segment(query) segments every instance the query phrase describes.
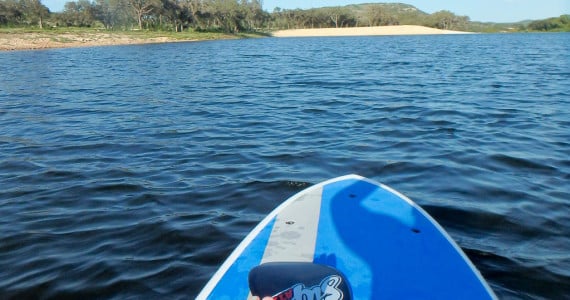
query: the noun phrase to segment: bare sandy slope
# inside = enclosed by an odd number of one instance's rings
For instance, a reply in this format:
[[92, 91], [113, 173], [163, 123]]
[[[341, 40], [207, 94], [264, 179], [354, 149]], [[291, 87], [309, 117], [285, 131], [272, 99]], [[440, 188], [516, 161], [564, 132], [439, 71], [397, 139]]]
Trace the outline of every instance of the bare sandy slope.
[[273, 33], [273, 36], [278, 37], [310, 37], [333, 36], [363, 36], [386, 35], [423, 35], [446, 34], [469, 34], [469, 32], [442, 30], [428, 27], [411, 25], [401, 25], [397, 26], [385, 26], [363, 27], [341, 28], [304, 29], [281, 30]]
[[0, 51], [4, 50], [18, 50], [77, 47], [95, 46], [116, 45], [138, 44], [151, 43], [174, 42], [171, 38], [166, 37], [146, 38], [139, 38], [117, 33], [64, 33], [60, 34], [30, 33], [0, 33]]

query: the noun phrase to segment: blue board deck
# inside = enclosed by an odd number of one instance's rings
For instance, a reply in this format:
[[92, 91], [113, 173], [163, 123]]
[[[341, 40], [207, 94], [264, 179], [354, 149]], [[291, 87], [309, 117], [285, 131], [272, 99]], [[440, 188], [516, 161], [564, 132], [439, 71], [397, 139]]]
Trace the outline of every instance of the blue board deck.
[[409, 198], [388, 187], [357, 175], [349, 175], [326, 181], [308, 188], [290, 198], [272, 212], [248, 235], [223, 264], [199, 294], [197, 299], [247, 299], [251, 296], [248, 284], [248, 275], [251, 269], [263, 263], [276, 262], [306, 262], [334, 267], [346, 276], [354, 299], [496, 299], [495, 295], [478, 271], [463, 252], [436, 221]]

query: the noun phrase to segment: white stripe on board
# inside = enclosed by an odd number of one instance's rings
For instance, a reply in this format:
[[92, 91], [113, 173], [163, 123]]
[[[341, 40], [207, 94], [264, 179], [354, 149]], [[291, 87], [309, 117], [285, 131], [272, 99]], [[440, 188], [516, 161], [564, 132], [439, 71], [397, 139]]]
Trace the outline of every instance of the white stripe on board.
[[319, 188], [310, 189], [307, 193], [303, 194], [278, 214], [262, 259], [261, 263], [272, 262], [313, 262], [320, 212], [322, 193], [323, 189], [321, 185]]

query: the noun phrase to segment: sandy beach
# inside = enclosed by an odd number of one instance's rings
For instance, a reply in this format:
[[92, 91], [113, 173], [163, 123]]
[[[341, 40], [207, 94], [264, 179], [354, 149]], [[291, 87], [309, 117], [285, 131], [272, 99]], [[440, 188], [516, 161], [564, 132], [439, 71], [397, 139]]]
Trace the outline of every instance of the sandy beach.
[[339, 28], [306, 29], [279, 30], [273, 33], [273, 37], [313, 37], [336, 36], [364, 36], [387, 35], [424, 35], [447, 34], [469, 34], [470, 32], [453, 31], [447, 30], [442, 30], [428, 27], [411, 25], [399, 25], [397, 26], [385, 26], [363, 27]]

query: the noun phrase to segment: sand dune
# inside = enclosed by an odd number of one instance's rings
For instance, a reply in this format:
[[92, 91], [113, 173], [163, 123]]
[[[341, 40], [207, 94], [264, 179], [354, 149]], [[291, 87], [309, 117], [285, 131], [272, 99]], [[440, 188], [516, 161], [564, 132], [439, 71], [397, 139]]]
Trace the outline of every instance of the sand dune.
[[279, 30], [273, 33], [273, 37], [310, 37], [333, 36], [364, 36], [387, 35], [424, 35], [447, 34], [469, 34], [470, 32], [453, 31], [447, 30], [442, 30], [428, 27], [411, 25], [399, 25], [397, 26], [385, 26], [363, 27], [339, 28], [306, 29]]

